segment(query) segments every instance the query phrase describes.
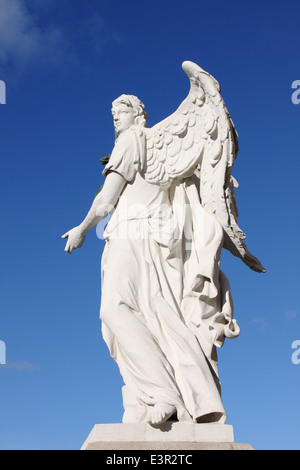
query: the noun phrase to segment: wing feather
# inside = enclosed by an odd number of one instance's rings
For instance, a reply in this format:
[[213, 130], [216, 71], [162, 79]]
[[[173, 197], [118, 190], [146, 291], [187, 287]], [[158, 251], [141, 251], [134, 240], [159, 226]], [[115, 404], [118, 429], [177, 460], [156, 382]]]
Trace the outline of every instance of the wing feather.
[[190, 81], [190, 90], [187, 97], [173, 114], [146, 131], [148, 155], [145, 179], [153, 184], [161, 184], [169, 182], [176, 178], [184, 178], [194, 173], [199, 185], [199, 193], [202, 206], [218, 220], [224, 231], [224, 247], [240, 258], [252, 269], [259, 272], [266, 272], [260, 262], [248, 250], [244, 242], [246, 236], [237, 223], [238, 211], [234, 188], [239, 186], [231, 173], [239, 149], [237, 132], [220, 93], [221, 89], [219, 83], [209, 74], [192, 62], [184, 62], [182, 66]]

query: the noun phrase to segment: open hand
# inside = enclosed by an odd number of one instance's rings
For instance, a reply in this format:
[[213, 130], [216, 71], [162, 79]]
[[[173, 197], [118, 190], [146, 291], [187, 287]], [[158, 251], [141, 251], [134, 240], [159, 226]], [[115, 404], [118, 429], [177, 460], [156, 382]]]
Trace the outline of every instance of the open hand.
[[83, 244], [85, 240], [85, 236], [79, 226], [78, 226], [76, 227], [75, 227], [69, 231], [62, 235], [62, 238], [68, 238], [68, 240], [65, 247], [65, 251], [69, 253], [69, 254], [75, 249], [80, 248]]

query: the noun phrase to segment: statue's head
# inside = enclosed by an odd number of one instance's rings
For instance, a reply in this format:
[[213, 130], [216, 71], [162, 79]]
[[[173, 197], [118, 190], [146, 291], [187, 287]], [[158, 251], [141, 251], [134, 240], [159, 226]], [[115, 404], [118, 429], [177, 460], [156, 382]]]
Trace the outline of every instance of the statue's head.
[[114, 121], [115, 130], [120, 133], [127, 129], [133, 125], [135, 125], [143, 127], [147, 127], [146, 121], [148, 117], [145, 111], [145, 106], [136, 96], [124, 94], [112, 102], [112, 113]]

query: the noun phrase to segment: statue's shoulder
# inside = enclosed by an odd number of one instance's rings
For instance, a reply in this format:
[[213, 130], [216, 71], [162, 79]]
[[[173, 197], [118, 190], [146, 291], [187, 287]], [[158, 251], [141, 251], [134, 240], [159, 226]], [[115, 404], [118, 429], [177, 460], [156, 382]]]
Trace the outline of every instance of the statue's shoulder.
[[120, 134], [119, 135], [116, 140], [116, 143], [121, 142], [129, 141], [133, 139], [141, 139], [146, 138], [146, 128], [139, 126], [134, 125], [129, 128], [125, 130]]
[[121, 151], [122, 153], [127, 150], [129, 150], [140, 153], [144, 153], [146, 149], [146, 145], [147, 139], [146, 129], [140, 126], [132, 126], [129, 128], [122, 132], [117, 138], [115, 142], [115, 151]]
[[127, 138], [130, 139], [134, 138], [139, 140], [143, 140], [147, 138], [146, 128], [139, 126], [136, 125], [132, 126], [123, 133], [124, 134], [128, 133], [127, 134]]

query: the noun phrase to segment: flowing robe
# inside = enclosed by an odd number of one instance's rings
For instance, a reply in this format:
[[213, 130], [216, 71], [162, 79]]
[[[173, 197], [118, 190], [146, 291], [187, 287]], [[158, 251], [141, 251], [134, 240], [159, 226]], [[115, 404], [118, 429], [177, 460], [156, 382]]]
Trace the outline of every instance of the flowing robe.
[[[148, 183], [145, 178], [147, 160], [145, 131], [134, 126], [120, 135], [104, 172], [104, 176], [110, 171], [119, 173], [127, 182], [105, 231], [106, 244], [102, 259], [102, 293], [100, 313], [103, 337], [113, 357], [118, 365], [125, 384], [144, 409], [159, 402], [175, 406], [179, 420], [201, 420], [201, 417], [210, 416], [210, 420], [224, 422], [226, 415], [221, 398], [216, 349], [223, 345], [225, 337], [236, 337], [239, 333], [239, 328], [233, 318], [233, 308], [228, 281], [220, 269], [220, 258], [223, 242], [223, 230], [216, 220], [201, 208], [198, 191], [193, 178], [179, 179], [164, 185]], [[141, 414], [140, 420], [146, 416]]]

